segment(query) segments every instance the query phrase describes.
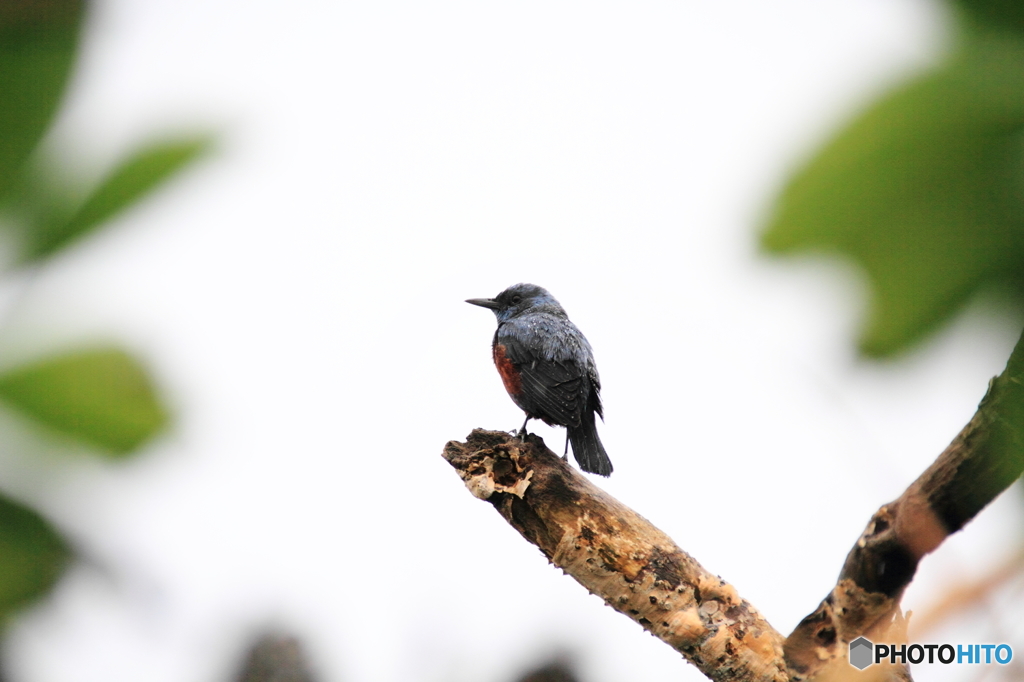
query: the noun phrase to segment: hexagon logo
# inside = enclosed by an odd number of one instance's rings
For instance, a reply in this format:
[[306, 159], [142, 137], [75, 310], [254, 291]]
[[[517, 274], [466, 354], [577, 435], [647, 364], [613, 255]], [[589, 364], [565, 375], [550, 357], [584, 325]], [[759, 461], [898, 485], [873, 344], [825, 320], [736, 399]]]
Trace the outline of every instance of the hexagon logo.
[[873, 656], [874, 646], [872, 642], [864, 637], [859, 637], [849, 643], [849, 660], [850, 664], [859, 670], [863, 670], [873, 664]]

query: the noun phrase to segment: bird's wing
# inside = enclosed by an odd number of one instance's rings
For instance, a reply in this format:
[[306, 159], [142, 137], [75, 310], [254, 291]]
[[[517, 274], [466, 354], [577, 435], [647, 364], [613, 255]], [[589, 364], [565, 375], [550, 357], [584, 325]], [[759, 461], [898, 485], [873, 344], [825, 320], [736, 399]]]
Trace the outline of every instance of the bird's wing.
[[568, 426], [579, 426], [590, 390], [590, 382], [585, 370], [570, 360], [560, 361], [544, 359], [523, 344], [512, 341], [505, 343], [507, 356], [519, 370], [523, 396], [533, 409], [545, 420]]

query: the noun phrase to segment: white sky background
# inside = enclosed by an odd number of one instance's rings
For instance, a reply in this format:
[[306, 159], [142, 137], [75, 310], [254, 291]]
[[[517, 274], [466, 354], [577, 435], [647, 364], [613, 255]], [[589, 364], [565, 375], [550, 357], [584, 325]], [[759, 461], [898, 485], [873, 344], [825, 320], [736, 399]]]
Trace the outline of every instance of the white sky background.
[[[25, 442], [8, 446], [0, 466], [5, 490], [42, 506], [91, 557], [15, 629], [4, 655], [17, 682], [213, 682], [228, 679], [251, 633], [269, 623], [299, 634], [325, 682], [504, 682], [558, 650], [576, 655], [586, 682], [704, 679], [675, 654], [550, 566], [487, 506], [472, 498], [439, 454], [445, 442], [478, 427], [513, 429], [522, 421], [490, 362], [493, 315], [462, 302], [526, 280], [548, 287], [591, 340], [602, 373], [607, 421], [600, 430], [617, 471], [603, 486], [657, 524], [710, 569], [731, 582], [785, 634], [827, 594], [852, 543], [878, 505], [898, 495], [963, 426], [1012, 348], [1018, 330], [976, 305], [938, 337], [895, 365], [856, 360], [850, 340], [863, 304], [863, 288], [851, 270], [817, 262], [777, 263], [757, 257], [754, 234], [781, 182], [845, 117], [888, 85], [936, 59], [944, 44], [944, 16], [923, 0], [434, 3], [311, 2], [298, 5], [220, 0], [108, 0], [95, 8], [61, 136], [98, 169], [149, 134], [192, 123], [221, 130], [220, 150], [210, 160], [53, 264], [13, 310], [0, 350], [7, 364], [83, 341], [118, 339], [147, 359], [177, 412], [175, 428], [138, 460], [114, 466], [69, 453], [30, 454], [28, 429], [4, 416]], [[904, 606], [920, 610], [951, 581], [978, 575], [1007, 553], [1021, 526], [1015, 498], [1008, 496], [925, 562]], [[942, 639], [1006, 642], [1006, 633], [976, 618]], [[963, 679], [964, 669], [920, 668], [917, 679]], [[564, 432], [533, 426], [557, 450]]]

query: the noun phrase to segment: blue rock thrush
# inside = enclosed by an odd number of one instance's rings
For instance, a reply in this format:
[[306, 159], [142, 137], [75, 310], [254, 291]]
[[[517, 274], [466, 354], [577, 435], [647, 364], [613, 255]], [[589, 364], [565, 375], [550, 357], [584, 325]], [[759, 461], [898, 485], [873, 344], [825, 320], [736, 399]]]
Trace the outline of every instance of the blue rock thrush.
[[544, 289], [532, 284], [521, 283], [510, 287], [492, 299], [468, 299], [468, 303], [491, 309], [497, 317], [498, 326], [492, 342], [493, 359], [511, 400], [527, 414], [520, 435], [523, 435], [529, 419], [540, 419], [551, 425], [567, 427], [567, 446], [571, 442], [574, 455], [582, 470], [604, 476], [610, 475], [613, 467], [597, 433], [594, 413], [603, 417], [600, 395], [600, 382], [591, 346], [554, 297]]

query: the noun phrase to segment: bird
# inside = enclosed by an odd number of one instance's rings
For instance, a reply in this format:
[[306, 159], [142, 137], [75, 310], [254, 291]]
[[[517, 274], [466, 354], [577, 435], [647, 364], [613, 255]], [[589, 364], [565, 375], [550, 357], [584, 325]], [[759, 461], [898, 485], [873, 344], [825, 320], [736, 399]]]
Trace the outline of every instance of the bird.
[[608, 477], [614, 469], [597, 433], [595, 414], [603, 418], [599, 376], [591, 346], [580, 330], [571, 322], [562, 306], [546, 289], [530, 283], [519, 283], [509, 287], [493, 298], [467, 299], [467, 303], [493, 310], [498, 325], [492, 341], [493, 359], [507, 392], [515, 404], [526, 413], [526, 418], [518, 435], [524, 437], [529, 419], [540, 419], [550, 425], [564, 426], [567, 430], [566, 456], [571, 442], [574, 456], [583, 471]]

